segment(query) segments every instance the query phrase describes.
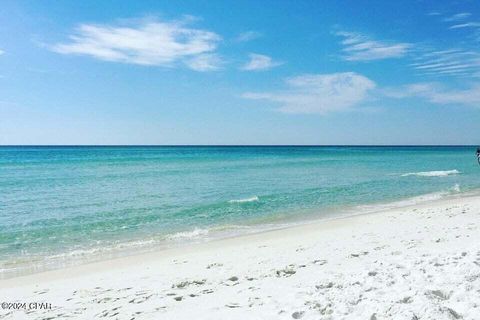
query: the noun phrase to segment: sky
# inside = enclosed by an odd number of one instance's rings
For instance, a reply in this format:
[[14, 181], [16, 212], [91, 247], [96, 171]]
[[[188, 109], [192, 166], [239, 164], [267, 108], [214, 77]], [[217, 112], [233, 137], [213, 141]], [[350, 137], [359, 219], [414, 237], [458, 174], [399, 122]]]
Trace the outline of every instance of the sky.
[[241, 144], [349, 144], [387, 145], [430, 144], [480, 144], [480, 4], [475, 0], [441, 1], [215, 1], [53, 1], [3, 0], [0, 9], [0, 145], [35, 144], [167, 144]]

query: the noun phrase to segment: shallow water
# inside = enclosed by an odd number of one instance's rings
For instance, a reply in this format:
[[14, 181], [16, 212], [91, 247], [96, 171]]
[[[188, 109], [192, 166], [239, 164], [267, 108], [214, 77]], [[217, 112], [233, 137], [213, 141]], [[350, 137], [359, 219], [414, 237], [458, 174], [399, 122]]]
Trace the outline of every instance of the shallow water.
[[94, 257], [105, 258], [130, 252], [168, 246], [181, 242], [197, 241], [269, 228], [307, 218], [330, 217], [360, 208], [422, 196], [427, 199], [480, 188], [480, 167], [475, 160], [475, 147], [0, 147], [0, 267], [3, 275], [10, 274], [16, 270], [40, 270], [72, 264]]

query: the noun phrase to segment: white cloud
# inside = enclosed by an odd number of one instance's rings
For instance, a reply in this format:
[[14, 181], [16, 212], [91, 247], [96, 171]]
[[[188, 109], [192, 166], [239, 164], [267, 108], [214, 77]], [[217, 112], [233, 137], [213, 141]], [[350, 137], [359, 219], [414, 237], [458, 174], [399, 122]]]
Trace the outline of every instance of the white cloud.
[[254, 40], [258, 38], [262, 37], [262, 33], [255, 31], [251, 31], [253, 30], [249, 31], [248, 31], [240, 33], [235, 39], [235, 41], [240, 42], [246, 42]]
[[195, 70], [201, 71], [214, 70], [219, 66], [214, 63], [220, 60], [214, 54], [221, 37], [214, 32], [190, 27], [192, 19], [185, 19], [178, 21], [164, 21], [145, 19], [126, 25], [106, 25], [84, 24], [78, 26], [75, 33], [70, 36], [70, 42], [57, 44], [52, 47], [53, 51], [64, 54], [72, 54], [87, 55], [101, 60], [135, 64], [156, 66], [171, 67], [183, 64]]
[[411, 46], [409, 43], [393, 43], [373, 40], [359, 33], [339, 31], [335, 33], [336, 35], [344, 38], [345, 39], [341, 42], [344, 47], [342, 51], [345, 53], [344, 59], [351, 61], [366, 61], [401, 57], [405, 55]]
[[0, 49], [0, 55], [4, 54], [4, 51]]
[[468, 88], [464, 89], [450, 89], [438, 83], [415, 83], [395, 89], [389, 89], [384, 91], [385, 95], [395, 98], [418, 97], [423, 98], [432, 103], [437, 104], [441, 104], [462, 105], [480, 108], [480, 83], [475, 83]]
[[197, 71], [211, 71], [218, 70], [223, 63], [222, 59], [216, 54], [200, 54], [202, 55], [198, 55], [191, 59], [187, 61], [185, 61], [185, 64], [191, 69]]
[[427, 50], [422, 53], [419, 52], [411, 66], [423, 75], [444, 76], [470, 76], [473, 74], [480, 72], [480, 52], [472, 50], [467, 50], [459, 48], [454, 49], [440, 50]]
[[[408, 54], [405, 58], [409, 60], [408, 65], [413, 68], [418, 75], [433, 77], [477, 78], [480, 73], [480, 52], [476, 43], [472, 44], [466, 41], [461, 41], [463, 47], [449, 48], [438, 48], [422, 43], [390, 43], [373, 40], [359, 33], [339, 31], [335, 34], [344, 38], [341, 43], [344, 45], [343, 51], [345, 60], [358, 61], [363, 61], [399, 57]], [[459, 20], [468, 18], [470, 14], [466, 12], [463, 12], [447, 18], [453, 21], [454, 19]], [[473, 35], [474, 41], [480, 41], [480, 22], [479, 27], [476, 29], [477, 33]], [[475, 23], [466, 23], [461, 26], [466, 27], [466, 25], [473, 27]]]
[[368, 92], [375, 87], [375, 83], [366, 77], [353, 72], [348, 72], [344, 73], [322, 74], [309, 74], [286, 79], [287, 90], [277, 92], [255, 93], [245, 93], [243, 97], [249, 99], [264, 100], [279, 104], [279, 111], [287, 113], [324, 114], [334, 112], [349, 110], [361, 103], [368, 97]]
[[466, 23], [458, 24], [450, 26], [449, 29], [453, 29], [470, 28], [476, 28], [480, 27], [480, 22], [468, 22]]
[[471, 16], [471, 13], [467, 12], [465, 12], [461, 13], [455, 14], [449, 17], [443, 19], [443, 21], [447, 22], [458, 21], [463, 20]]
[[280, 65], [284, 63], [276, 61], [274, 61], [270, 56], [252, 53], [249, 56], [250, 60], [244, 65], [240, 68], [243, 70], [250, 71], [254, 71], [267, 70]]
[[443, 19], [444, 22], [448, 22], [455, 23], [448, 28], [451, 29], [455, 29], [474, 28], [480, 28], [480, 22], [474, 21], [464, 21], [467, 20], [471, 15], [471, 13], [467, 12], [462, 12], [464, 13], [459, 13]]

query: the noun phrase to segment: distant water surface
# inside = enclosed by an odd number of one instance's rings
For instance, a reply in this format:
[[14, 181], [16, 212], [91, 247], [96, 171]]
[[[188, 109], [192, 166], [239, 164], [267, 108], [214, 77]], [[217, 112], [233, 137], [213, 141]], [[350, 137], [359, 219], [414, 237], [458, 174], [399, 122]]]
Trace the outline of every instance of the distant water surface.
[[422, 201], [473, 190], [480, 187], [480, 167], [475, 160], [475, 147], [0, 147], [0, 277], [5, 277], [142, 251], [156, 249], [193, 241], [203, 241], [215, 238], [273, 228], [310, 219], [335, 217], [394, 202]]

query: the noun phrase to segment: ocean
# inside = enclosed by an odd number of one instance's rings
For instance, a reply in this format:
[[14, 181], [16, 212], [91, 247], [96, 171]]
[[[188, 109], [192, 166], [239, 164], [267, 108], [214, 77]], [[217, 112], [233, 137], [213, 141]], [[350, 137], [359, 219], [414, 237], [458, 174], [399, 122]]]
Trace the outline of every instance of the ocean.
[[318, 219], [328, 219], [441, 198], [475, 191], [480, 188], [480, 168], [475, 156], [475, 146], [396, 147], [344, 146], [87, 146], [52, 146], [0, 146], [0, 278], [4, 278], [137, 253], [283, 227]]

